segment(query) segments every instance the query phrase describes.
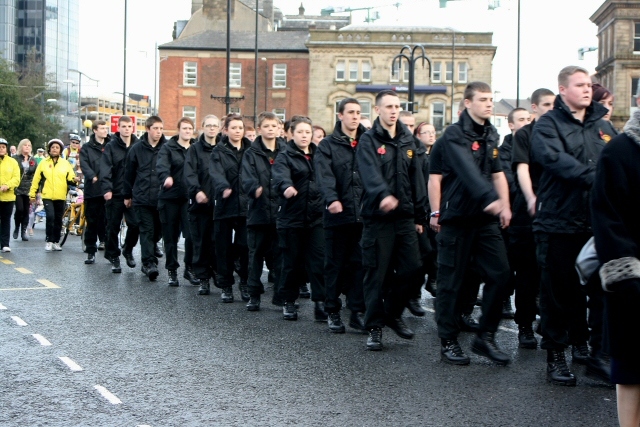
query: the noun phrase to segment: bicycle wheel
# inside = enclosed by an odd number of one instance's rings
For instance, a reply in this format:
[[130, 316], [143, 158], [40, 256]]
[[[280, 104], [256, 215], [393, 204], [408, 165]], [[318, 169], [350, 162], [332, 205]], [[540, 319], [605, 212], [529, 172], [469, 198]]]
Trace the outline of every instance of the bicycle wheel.
[[82, 251], [86, 253], [88, 251], [86, 250], [85, 237], [86, 225], [83, 225], [77, 230], [80, 235], [81, 239], [81, 241]]
[[60, 246], [63, 246], [66, 240], [73, 222], [72, 217], [73, 213], [71, 207], [67, 207], [63, 215], [61, 233]]

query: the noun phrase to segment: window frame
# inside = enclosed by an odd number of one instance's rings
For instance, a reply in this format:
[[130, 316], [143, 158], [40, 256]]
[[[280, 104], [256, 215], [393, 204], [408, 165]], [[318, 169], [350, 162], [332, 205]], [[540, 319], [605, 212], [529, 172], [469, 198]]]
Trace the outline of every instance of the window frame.
[[[372, 67], [371, 62], [367, 60], [361, 62], [361, 75], [363, 77], [360, 79], [364, 82], [369, 82], [371, 81]], [[368, 73], [368, 77], [365, 77], [365, 73]]]
[[[454, 75], [454, 65], [452, 61], [446, 61], [445, 63], [444, 82], [446, 83], [450, 83], [453, 81]], [[449, 75], [450, 73], [450, 79], [449, 77], [448, 79]]]
[[349, 64], [348, 71], [348, 81], [358, 81], [359, 73], [359, 64], [357, 60], [349, 60], [348, 63]]
[[[344, 60], [338, 60], [336, 63], [336, 71], [335, 80], [338, 81], [345, 81], [346, 77], [346, 61]], [[341, 79], [337, 73], [342, 72], [342, 77]]]
[[[436, 132], [440, 132], [444, 129], [446, 117], [446, 104], [443, 100], [438, 100], [430, 103], [430, 121], [436, 130]], [[435, 110], [436, 105], [442, 105], [442, 114], [436, 115]], [[436, 119], [441, 120], [441, 124], [436, 123]]]
[[[442, 82], [442, 62], [434, 62], [433, 65], [432, 63], [433, 67], [431, 74], [431, 81], [434, 83], [438, 83]], [[437, 73], [437, 78], [436, 76]]]
[[[191, 118], [194, 122], [194, 123], [198, 121], [196, 121], [197, 115], [197, 107], [193, 106], [183, 106], [182, 109], [182, 117], [186, 117]], [[194, 109], [191, 111], [187, 111], [187, 109]]]
[[242, 63], [230, 63], [229, 76], [229, 87], [238, 88], [242, 87]]
[[361, 118], [365, 118], [370, 120], [373, 121], [372, 118], [372, 101], [368, 99], [357, 99], [360, 104], [361, 110]]
[[[460, 62], [458, 63], [457, 72], [457, 79], [458, 83], [467, 83], [468, 79], [468, 70], [469, 70], [467, 62]], [[460, 68], [464, 66], [464, 71]], [[464, 78], [460, 77], [464, 74]]]
[[[273, 64], [272, 71], [272, 88], [287, 88], [287, 63], [280, 63], [278, 64]], [[279, 82], [281, 84], [275, 84]]]
[[[198, 63], [194, 61], [184, 61], [183, 66], [183, 86], [194, 87], [192, 86], [197, 86]], [[189, 75], [193, 74], [193, 76]], [[193, 82], [190, 81], [193, 80]]]
[[640, 54], [640, 21], [634, 21], [634, 25], [633, 46], [633, 53], [636, 54]]
[[[272, 111], [272, 113], [276, 115], [280, 120], [285, 121], [286, 117], [286, 109], [284, 108], [274, 108]], [[278, 112], [281, 111], [281, 113]]]

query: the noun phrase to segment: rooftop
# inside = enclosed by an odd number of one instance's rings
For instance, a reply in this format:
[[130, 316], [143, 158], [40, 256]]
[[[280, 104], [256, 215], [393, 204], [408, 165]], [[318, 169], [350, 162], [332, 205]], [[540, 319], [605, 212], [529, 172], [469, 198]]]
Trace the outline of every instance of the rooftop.
[[[308, 36], [308, 31], [288, 31], [284, 32], [264, 32], [259, 34], [258, 43], [259, 50], [265, 52], [276, 51], [299, 52], [308, 52], [305, 42]], [[169, 42], [159, 46], [159, 49], [186, 50], [226, 50], [226, 31], [219, 31], [208, 30], [196, 34]], [[254, 51], [255, 47], [255, 32], [251, 31], [239, 31], [231, 33], [231, 49], [235, 51]]]

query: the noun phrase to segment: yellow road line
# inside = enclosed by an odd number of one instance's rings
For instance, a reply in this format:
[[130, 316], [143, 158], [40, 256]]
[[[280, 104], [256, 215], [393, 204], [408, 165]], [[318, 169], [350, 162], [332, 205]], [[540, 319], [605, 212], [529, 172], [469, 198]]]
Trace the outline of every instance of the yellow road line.
[[60, 289], [61, 287], [48, 280], [44, 279], [39, 279], [36, 281], [45, 286], [41, 287], [37, 287], [19, 288], [0, 288], [0, 291], [19, 291], [32, 290], [55, 289]]
[[25, 268], [19, 267], [14, 269], [18, 271], [19, 272], [25, 274], [34, 274], [29, 270]]
[[0, 263], [1, 262], [4, 264], [10, 265], [15, 263], [7, 259], [0, 259]]
[[48, 280], [44, 279], [38, 279], [37, 281], [45, 286], [45, 288], [49, 288], [53, 289], [55, 288], [59, 288], [61, 287]]

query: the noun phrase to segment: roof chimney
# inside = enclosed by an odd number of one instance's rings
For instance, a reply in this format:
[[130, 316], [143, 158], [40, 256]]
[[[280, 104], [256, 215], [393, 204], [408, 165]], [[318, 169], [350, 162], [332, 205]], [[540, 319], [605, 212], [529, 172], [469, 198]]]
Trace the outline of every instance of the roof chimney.
[[304, 16], [305, 12], [305, 9], [302, 3], [301, 4], [299, 8], [299, 14], [300, 16]]
[[273, 27], [274, 17], [273, 0], [263, 0], [262, 8], [263, 10], [263, 14], [269, 21], [272, 25]]

